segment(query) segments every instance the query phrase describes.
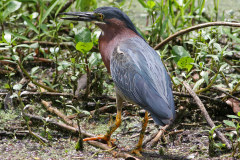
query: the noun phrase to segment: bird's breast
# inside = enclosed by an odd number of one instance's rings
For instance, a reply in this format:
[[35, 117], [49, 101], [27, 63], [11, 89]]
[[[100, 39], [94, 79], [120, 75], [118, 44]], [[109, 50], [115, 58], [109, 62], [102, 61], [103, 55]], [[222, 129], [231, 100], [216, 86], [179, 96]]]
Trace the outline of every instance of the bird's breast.
[[127, 29], [125, 31], [117, 32], [118, 31], [112, 32], [108, 32], [106, 31], [102, 32], [99, 38], [99, 48], [102, 58], [103, 61], [109, 73], [110, 73], [110, 60], [115, 47], [116, 47], [121, 44], [121, 43], [127, 39], [134, 37], [139, 37], [136, 33], [131, 30]]

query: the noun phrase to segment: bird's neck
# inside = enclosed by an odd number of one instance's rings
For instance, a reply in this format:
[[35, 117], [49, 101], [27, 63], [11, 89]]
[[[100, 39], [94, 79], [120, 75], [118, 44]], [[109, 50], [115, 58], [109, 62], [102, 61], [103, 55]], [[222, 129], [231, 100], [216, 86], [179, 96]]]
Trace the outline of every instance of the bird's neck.
[[122, 42], [127, 39], [138, 36], [139, 37], [133, 30], [129, 29], [122, 25], [114, 26], [107, 25], [105, 26], [99, 26], [102, 30], [102, 32], [99, 38], [99, 48], [102, 58], [103, 61], [109, 73], [110, 73], [110, 61], [114, 48], [120, 44]]

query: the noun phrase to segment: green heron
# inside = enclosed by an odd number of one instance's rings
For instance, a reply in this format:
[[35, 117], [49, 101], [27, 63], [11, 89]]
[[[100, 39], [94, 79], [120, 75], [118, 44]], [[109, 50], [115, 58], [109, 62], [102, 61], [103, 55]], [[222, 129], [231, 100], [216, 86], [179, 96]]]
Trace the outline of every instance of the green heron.
[[157, 52], [151, 47], [150, 47], [136, 29], [134, 25], [127, 15], [118, 8], [110, 7], [101, 7], [92, 12], [81, 12], [59, 13], [63, 15], [75, 16], [73, 17], [66, 17], [61, 19], [71, 20], [91, 22], [95, 23], [102, 31], [99, 40], [99, 48], [103, 61], [115, 84], [116, 99], [117, 105], [117, 115], [115, 124], [111, 126], [105, 135], [101, 136], [83, 139], [84, 141], [91, 140], [102, 139], [106, 141], [109, 146], [111, 146], [111, 141], [110, 137], [115, 130], [120, 126], [121, 120], [121, 114], [123, 102], [124, 100], [136, 104], [146, 110], [139, 141], [133, 152], [139, 155], [142, 150], [142, 144], [143, 138], [148, 121], [148, 113], [149, 111], [155, 123], [162, 126], [171, 124], [175, 118], [175, 106], [172, 91], [171, 80]]

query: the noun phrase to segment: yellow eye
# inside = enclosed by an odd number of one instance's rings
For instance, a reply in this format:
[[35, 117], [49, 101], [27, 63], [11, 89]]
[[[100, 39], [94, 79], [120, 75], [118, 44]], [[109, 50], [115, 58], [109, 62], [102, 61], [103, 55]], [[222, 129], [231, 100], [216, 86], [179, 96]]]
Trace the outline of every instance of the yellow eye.
[[102, 14], [98, 14], [99, 18], [102, 19], [103, 19], [103, 15]]

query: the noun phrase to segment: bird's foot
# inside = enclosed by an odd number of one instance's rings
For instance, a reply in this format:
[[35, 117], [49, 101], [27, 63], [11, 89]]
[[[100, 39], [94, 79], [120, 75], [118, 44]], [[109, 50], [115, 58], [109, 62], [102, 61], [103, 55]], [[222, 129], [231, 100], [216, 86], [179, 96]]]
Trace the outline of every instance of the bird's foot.
[[140, 157], [142, 157], [142, 154], [139, 152], [143, 152], [143, 151], [142, 147], [137, 147], [133, 149], [131, 153], [134, 154], [135, 154]]
[[99, 135], [99, 136], [87, 138], [83, 139], [83, 141], [88, 141], [93, 140], [94, 141], [98, 140], [102, 140], [107, 143], [109, 147], [111, 147], [115, 145], [115, 143], [114, 145], [115, 139], [111, 139], [110, 136], [103, 135]]

